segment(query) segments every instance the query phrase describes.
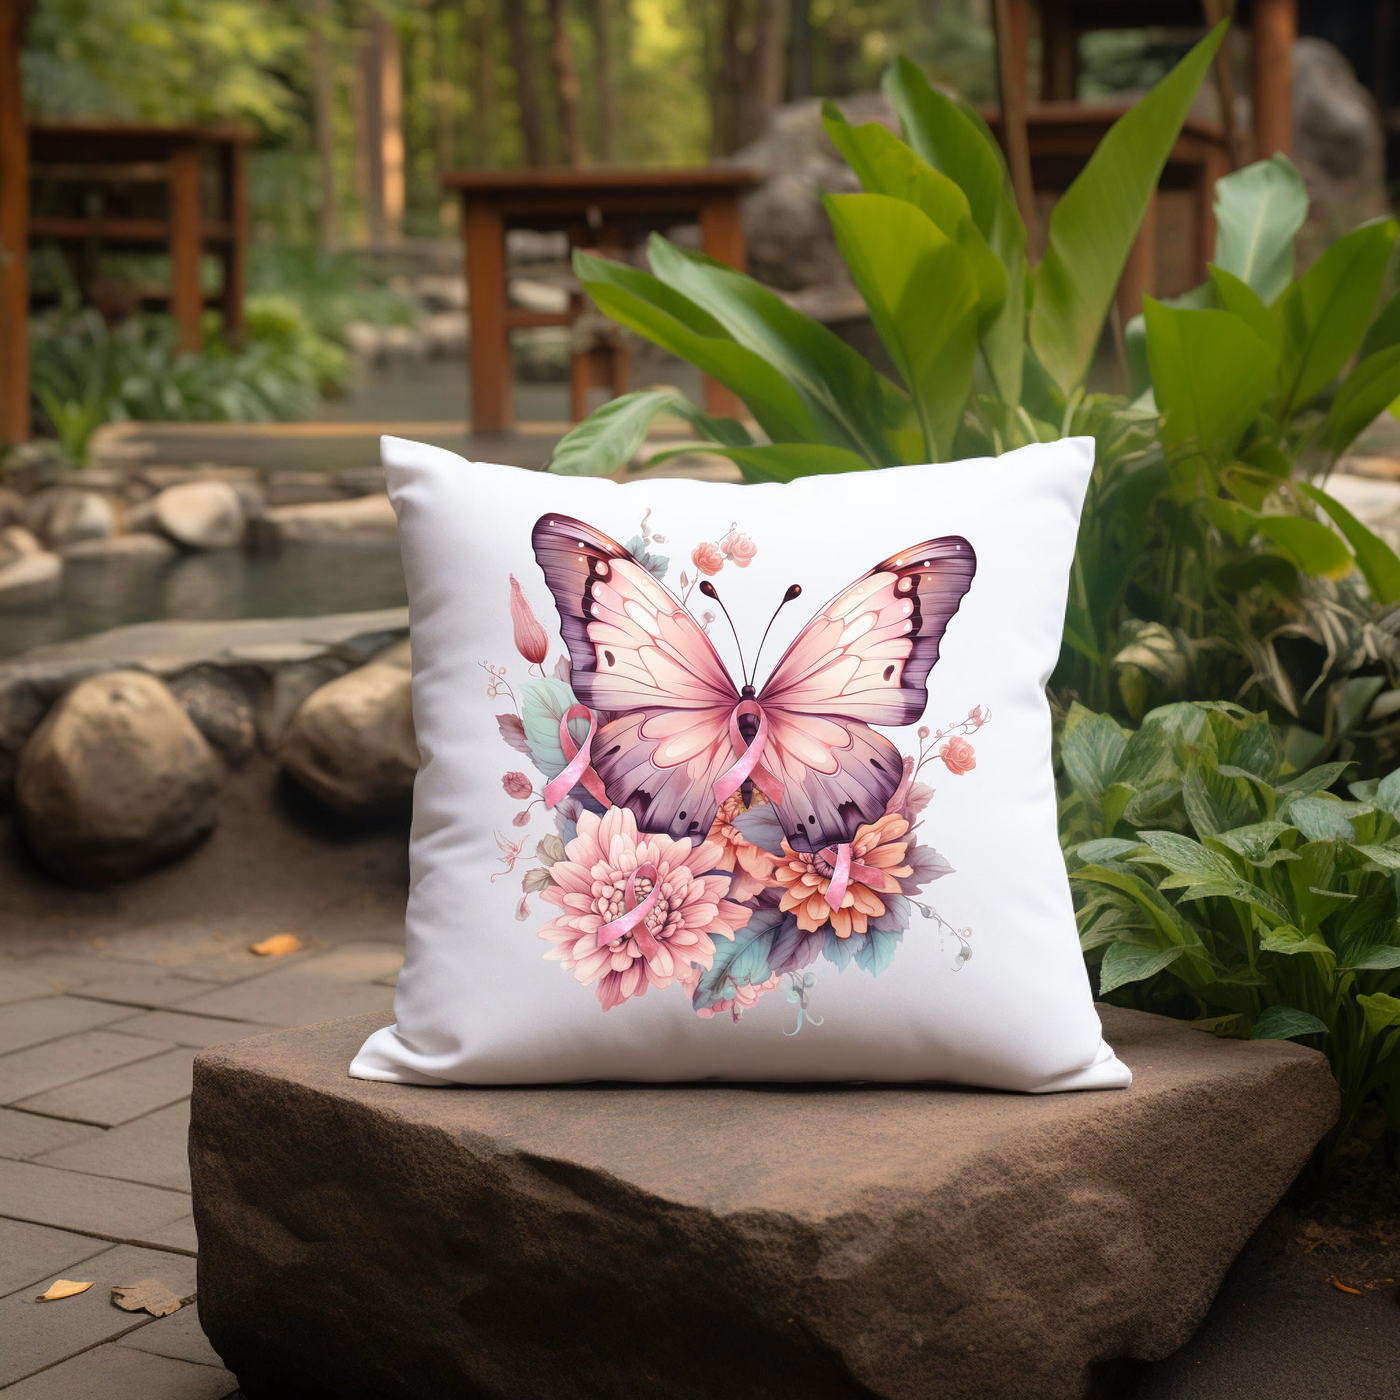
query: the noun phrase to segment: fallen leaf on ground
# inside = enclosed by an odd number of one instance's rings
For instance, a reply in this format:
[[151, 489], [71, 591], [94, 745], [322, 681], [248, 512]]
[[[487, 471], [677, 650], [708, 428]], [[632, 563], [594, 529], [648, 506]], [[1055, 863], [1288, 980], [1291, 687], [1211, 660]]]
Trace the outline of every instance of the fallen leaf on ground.
[[303, 945], [298, 937], [289, 933], [281, 933], [252, 944], [250, 950], [256, 955], [273, 957], [282, 956], [299, 950]]
[[51, 1301], [81, 1294], [93, 1286], [92, 1281], [75, 1281], [61, 1278], [54, 1281], [44, 1293], [36, 1296], [36, 1301]]
[[1361, 1290], [1341, 1283], [1337, 1277], [1333, 1276], [1328, 1280], [1334, 1288], [1344, 1293], [1354, 1295], [1359, 1295]]
[[111, 1290], [113, 1303], [124, 1310], [131, 1312], [143, 1310], [156, 1317], [162, 1317], [177, 1311], [182, 1305], [179, 1299], [157, 1280], [143, 1279], [131, 1284], [113, 1286]]

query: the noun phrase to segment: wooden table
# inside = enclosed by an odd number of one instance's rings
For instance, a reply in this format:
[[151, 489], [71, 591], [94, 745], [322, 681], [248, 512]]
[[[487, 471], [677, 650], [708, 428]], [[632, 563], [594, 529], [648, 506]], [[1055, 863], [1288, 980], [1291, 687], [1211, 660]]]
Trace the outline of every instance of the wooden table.
[[213, 251], [223, 264], [222, 289], [209, 300], [221, 307], [226, 331], [235, 338], [242, 332], [247, 234], [244, 152], [254, 133], [235, 124], [159, 125], [104, 121], [33, 121], [28, 124], [30, 204], [28, 244], [56, 243], [72, 253], [80, 269], [80, 285], [98, 247], [116, 244], [127, 250], [167, 250], [170, 260], [170, 287], [141, 289], [142, 300], [167, 303], [177, 327], [180, 348], [196, 352], [201, 348], [200, 317], [206, 303], [200, 276], [203, 253]]
[[[509, 331], [518, 327], [571, 324], [576, 312], [534, 312], [507, 306], [506, 231], [515, 228], [567, 232], [572, 246], [622, 250], [650, 232], [698, 221], [704, 252], [739, 269], [745, 265], [739, 202], [741, 194], [762, 180], [761, 173], [734, 168], [648, 169], [596, 167], [457, 172], [446, 175], [444, 185], [461, 193], [470, 318], [471, 422], [476, 432], [507, 432], [513, 424]], [[707, 379], [704, 404], [711, 413], [733, 414], [739, 406], [734, 394]]]

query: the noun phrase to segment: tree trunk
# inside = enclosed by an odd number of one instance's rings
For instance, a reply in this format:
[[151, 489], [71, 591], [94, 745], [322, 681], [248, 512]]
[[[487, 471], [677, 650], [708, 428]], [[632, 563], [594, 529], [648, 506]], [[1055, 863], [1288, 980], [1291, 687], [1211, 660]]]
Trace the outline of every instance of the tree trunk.
[[[443, 177], [456, 167], [456, 139], [453, 76], [453, 61], [460, 51], [457, 45], [449, 44], [446, 20], [449, 7], [440, 0], [431, 16], [434, 32], [432, 45], [433, 91], [435, 122], [435, 163], [440, 191]], [[439, 227], [445, 234], [455, 228], [459, 205], [449, 192], [442, 190], [439, 206]]]
[[396, 242], [401, 239], [404, 201], [401, 64], [397, 34], [392, 24], [377, 10], [371, 10], [363, 51], [365, 127], [368, 174], [368, 221], [371, 242]]
[[571, 40], [568, 33], [569, 0], [550, 0], [551, 40], [551, 54], [556, 85], [558, 109], [567, 162], [570, 166], [579, 167], [586, 163], [579, 111], [580, 88]]
[[791, 0], [788, 95], [791, 101], [809, 96], [812, 91], [812, 55], [810, 9], [810, 0]]
[[786, 66], [788, 0], [758, 0], [750, 79], [747, 85], [749, 98], [742, 144], [754, 140], [763, 132], [774, 112], [783, 100]]
[[476, 127], [477, 165], [488, 168], [494, 165], [496, 136], [497, 82], [495, 44], [495, 0], [483, 0], [477, 36], [478, 54], [478, 71], [475, 107]]
[[313, 82], [315, 132], [318, 158], [319, 220], [321, 247], [328, 251], [335, 247], [339, 238], [335, 161], [334, 111], [335, 91], [329, 30], [331, 20], [329, 0], [315, 0], [310, 47]]
[[601, 159], [610, 163], [617, 161], [617, 123], [614, 87], [610, 5], [608, 0], [593, 0], [593, 24], [595, 39], [595, 80], [597, 95]]
[[711, 91], [711, 153], [718, 156], [729, 155], [742, 144], [742, 114], [748, 66], [745, 42], [748, 37], [745, 24], [747, 6], [744, 0], [724, 0], [714, 80]]
[[529, 165], [539, 167], [547, 163], [541, 107], [535, 76], [530, 31], [530, 20], [526, 0], [505, 0], [504, 11], [514, 73], [517, 105], [526, 160]]

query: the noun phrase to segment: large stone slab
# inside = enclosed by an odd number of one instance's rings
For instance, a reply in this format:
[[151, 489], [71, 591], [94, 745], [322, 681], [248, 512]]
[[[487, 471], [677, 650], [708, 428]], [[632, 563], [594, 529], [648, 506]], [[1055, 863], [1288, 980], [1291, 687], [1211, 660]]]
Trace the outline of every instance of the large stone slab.
[[710, 1400], [717, 1395], [961, 1400], [1013, 1394], [1052, 1400], [1085, 1395], [1099, 1362], [1161, 1358], [1183, 1343], [1204, 1314], [1231, 1260], [1283, 1191], [1337, 1113], [1337, 1093], [1321, 1055], [1285, 1042], [1223, 1042], [1167, 1019], [1104, 1007], [1106, 1035], [1136, 1075], [1129, 1091], [1029, 1097], [926, 1086], [587, 1086], [487, 1089], [414, 1088], [348, 1080], [348, 1060], [383, 1016], [363, 1015], [205, 1050], [196, 1062], [190, 1157], [200, 1246], [200, 1319], [250, 1400], [404, 1400], [446, 1394], [524, 1400], [623, 1395]]

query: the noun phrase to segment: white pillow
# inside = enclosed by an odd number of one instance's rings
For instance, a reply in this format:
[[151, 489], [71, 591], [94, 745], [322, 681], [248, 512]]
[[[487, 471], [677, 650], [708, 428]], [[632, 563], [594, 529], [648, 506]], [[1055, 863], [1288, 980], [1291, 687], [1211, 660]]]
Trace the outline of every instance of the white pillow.
[[352, 1076], [417, 1084], [632, 1080], [940, 1080], [1034, 1092], [1126, 1086], [1131, 1076], [1104, 1042], [1081, 955], [1058, 837], [1045, 683], [1057, 657], [1081, 504], [1093, 461], [1089, 438], [1030, 447], [998, 458], [741, 486], [671, 479], [617, 484], [471, 463], [438, 448], [386, 437], [381, 448], [399, 524], [412, 618], [414, 715], [422, 765], [415, 785], [406, 956], [391, 1026], [372, 1035], [351, 1065]]

